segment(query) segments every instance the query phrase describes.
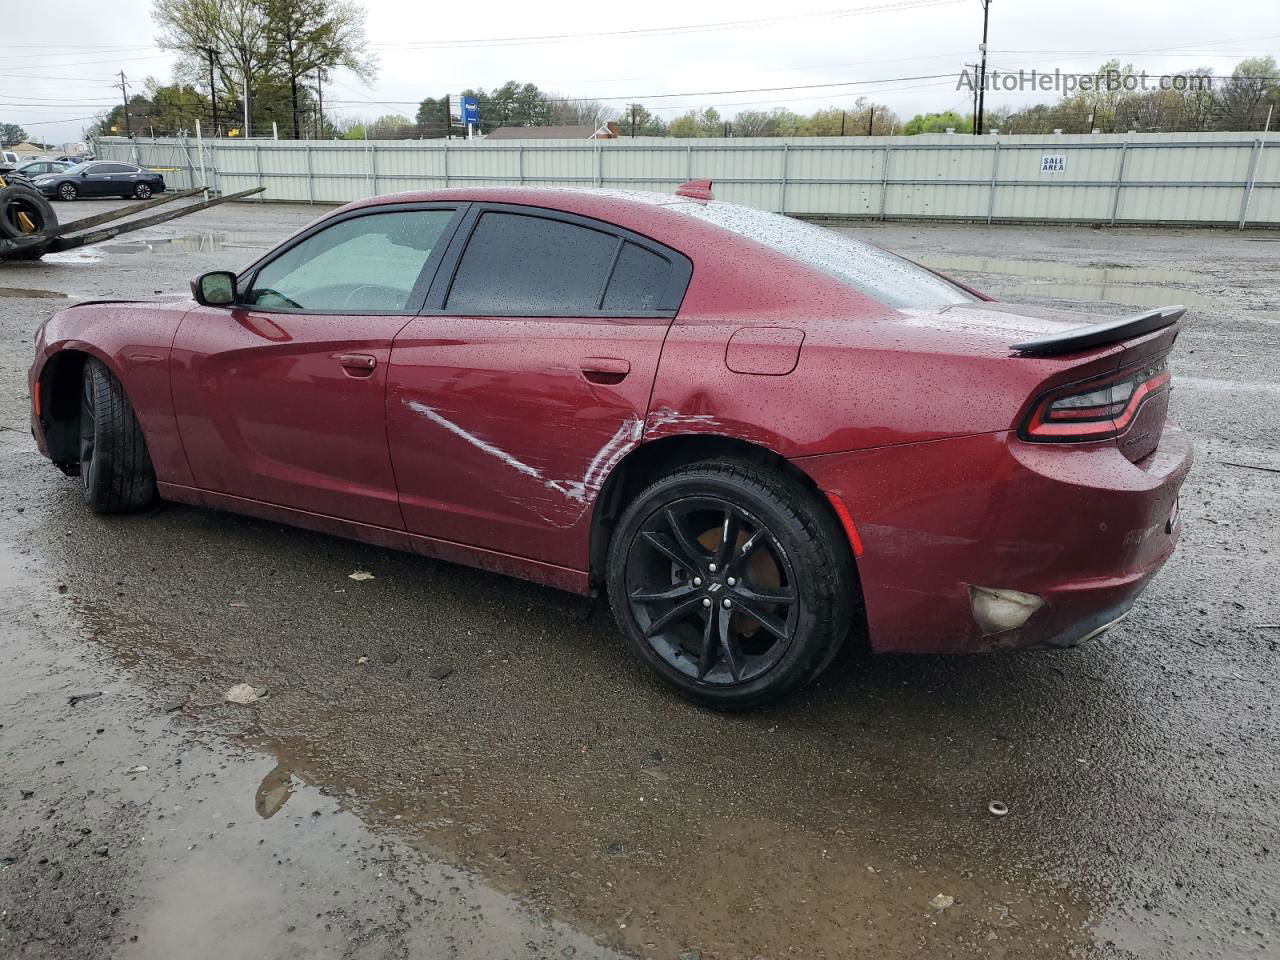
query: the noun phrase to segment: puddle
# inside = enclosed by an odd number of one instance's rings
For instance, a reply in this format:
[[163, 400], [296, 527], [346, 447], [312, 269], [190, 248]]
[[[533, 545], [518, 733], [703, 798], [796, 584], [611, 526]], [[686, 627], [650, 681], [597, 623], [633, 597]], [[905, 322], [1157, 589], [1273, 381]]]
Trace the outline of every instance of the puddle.
[[101, 262], [103, 258], [101, 250], [93, 246], [87, 246], [71, 250], [61, 252], [45, 254], [42, 259], [43, 263], [64, 264], [88, 264]]
[[63, 299], [68, 296], [64, 293], [41, 289], [6, 287], [0, 287], [0, 298], [31, 299]]
[[1066, 283], [1050, 281], [988, 287], [986, 292], [1000, 298], [1029, 296], [1067, 300], [1096, 301], [1151, 308], [1177, 304], [1189, 307], [1223, 308], [1225, 301], [1185, 290], [1154, 286], [1140, 286], [1112, 283]]
[[173, 237], [138, 239], [109, 244], [104, 249], [111, 254], [172, 253], [216, 252], [229, 249], [264, 249], [269, 245], [261, 239], [249, 235], [224, 232], [207, 232]]
[[[0, 540], [0, 606], [7, 628], [0, 635], [0, 769], [5, 770], [0, 822], [0, 900], [8, 909], [0, 928], [1, 956], [115, 957], [125, 960], [219, 960], [228, 956], [294, 958], [385, 957], [528, 957], [532, 960], [623, 960], [585, 935], [490, 887], [470, 872], [439, 861], [399, 831], [375, 831], [334, 793], [296, 777], [272, 755], [199, 732], [198, 718], [213, 726], [219, 716], [240, 719], [240, 709], [222, 704], [214, 691], [189, 690], [182, 709], [165, 711], [122, 671], [101, 662], [79, 636], [69, 605], [31, 570], [35, 562]], [[77, 705], [68, 705], [68, 693], [89, 694]]]
[[1080, 283], [1103, 285], [1145, 283], [1194, 283], [1206, 279], [1203, 275], [1185, 271], [1126, 267], [1121, 264], [1103, 264], [1084, 266], [1043, 261], [961, 256], [923, 258], [921, 262], [932, 268], [942, 270], [957, 270], [1044, 279], [1076, 281]]

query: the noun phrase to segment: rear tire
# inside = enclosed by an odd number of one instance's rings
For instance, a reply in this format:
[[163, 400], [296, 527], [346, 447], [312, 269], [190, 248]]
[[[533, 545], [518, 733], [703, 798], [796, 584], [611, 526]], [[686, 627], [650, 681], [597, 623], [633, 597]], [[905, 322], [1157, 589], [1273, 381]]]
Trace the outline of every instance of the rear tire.
[[90, 357], [85, 363], [82, 378], [79, 442], [81, 486], [85, 501], [94, 512], [106, 514], [131, 512], [145, 508], [157, 498], [154, 472], [141, 428], [119, 381], [99, 360]]
[[631, 647], [646, 664], [687, 699], [716, 708], [750, 708], [778, 700], [816, 677], [838, 652], [850, 627], [858, 590], [849, 552], [838, 524], [817, 495], [789, 476], [752, 464], [736, 462], [703, 462], [672, 471], [639, 494], [620, 517], [609, 548], [607, 578], [612, 611]]

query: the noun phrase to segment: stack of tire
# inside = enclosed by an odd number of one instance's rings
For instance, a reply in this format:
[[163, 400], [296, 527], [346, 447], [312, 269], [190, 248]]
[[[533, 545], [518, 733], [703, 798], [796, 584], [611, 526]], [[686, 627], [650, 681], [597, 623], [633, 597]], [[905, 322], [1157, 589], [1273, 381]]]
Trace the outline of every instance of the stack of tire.
[[51, 205], [43, 196], [30, 186], [15, 181], [19, 178], [6, 175], [4, 188], [0, 188], [0, 240], [30, 241], [36, 239], [40, 242], [29, 242], [8, 254], [9, 258], [23, 260], [37, 260], [45, 253], [52, 239], [50, 235], [57, 226], [57, 218]]

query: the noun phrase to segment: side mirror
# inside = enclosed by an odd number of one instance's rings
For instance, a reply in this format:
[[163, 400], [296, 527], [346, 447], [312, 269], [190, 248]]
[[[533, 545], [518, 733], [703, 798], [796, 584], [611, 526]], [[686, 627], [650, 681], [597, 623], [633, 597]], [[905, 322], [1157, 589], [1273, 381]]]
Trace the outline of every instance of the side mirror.
[[89, 175], [89, 171], [85, 169], [80, 175], [83, 179], [83, 177], [87, 177]]
[[229, 271], [213, 271], [201, 275], [191, 281], [191, 288], [194, 298], [199, 304], [209, 306], [223, 306], [233, 304], [236, 298], [236, 275]]

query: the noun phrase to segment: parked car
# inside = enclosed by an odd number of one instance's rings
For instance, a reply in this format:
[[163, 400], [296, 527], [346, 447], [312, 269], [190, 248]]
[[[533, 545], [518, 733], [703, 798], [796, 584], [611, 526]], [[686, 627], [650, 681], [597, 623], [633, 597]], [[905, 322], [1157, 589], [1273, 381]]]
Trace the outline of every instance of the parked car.
[[18, 166], [21, 161], [17, 154], [11, 151], [0, 150], [0, 173], [8, 172]]
[[31, 179], [40, 176], [58, 174], [66, 171], [71, 165], [60, 161], [48, 159], [39, 159], [19, 164], [12, 171]]
[[131, 164], [113, 161], [89, 161], [72, 166], [62, 171], [33, 178], [34, 187], [50, 199], [73, 200], [83, 197], [114, 197], [146, 199], [165, 190], [164, 177]]
[[817, 676], [849, 635], [879, 651], [952, 652], [1079, 644], [1117, 622], [1172, 552], [1178, 535], [1178, 491], [1193, 456], [1181, 430], [1167, 420], [1170, 351], [1180, 331], [1180, 307], [1118, 320], [997, 302], [929, 270], [821, 227], [710, 199], [710, 183], [685, 185], [678, 196], [586, 190], [462, 189], [357, 201], [317, 221], [237, 273], [214, 271], [192, 281], [192, 302], [96, 301], [59, 311], [38, 330], [29, 381], [38, 448], [80, 483], [89, 508], [104, 514], [143, 509], [158, 497], [252, 515], [477, 566], [582, 593], [606, 590], [621, 630], [639, 657], [682, 694], [707, 705], [748, 706], [774, 699]]

